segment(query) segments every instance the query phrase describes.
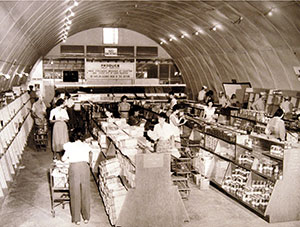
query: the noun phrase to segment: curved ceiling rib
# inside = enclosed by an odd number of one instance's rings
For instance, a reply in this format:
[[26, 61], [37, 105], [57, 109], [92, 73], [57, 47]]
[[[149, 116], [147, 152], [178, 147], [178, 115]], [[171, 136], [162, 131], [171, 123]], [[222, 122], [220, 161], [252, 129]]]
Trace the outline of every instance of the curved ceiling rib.
[[[117, 27], [129, 29], [142, 34], [159, 43], [163, 39], [167, 41], [162, 46], [175, 61], [194, 97], [203, 84], [207, 85], [214, 90], [222, 89], [222, 83], [235, 79], [239, 82], [250, 81], [254, 87], [262, 87], [300, 90], [300, 83], [294, 73], [293, 66], [300, 66], [300, 4], [296, 1], [176, 1], [107, 1], [79, 0], [79, 5], [73, 8], [75, 15], [72, 19], [72, 25], [69, 32], [69, 36], [88, 29], [99, 27]], [[62, 32], [68, 7], [74, 2], [69, 0], [62, 1], [40, 0], [33, 1], [21, 0], [0, 2], [0, 80], [1, 86], [0, 91], [4, 89], [2, 85], [10, 87], [21, 81], [13, 78], [16, 73], [29, 72], [33, 64], [61, 41]], [[168, 41], [170, 35], [175, 35], [178, 40]], [[11, 74], [9, 82], [1, 74]], [[210, 30], [215, 24], [220, 26], [217, 31]], [[273, 7], [273, 16], [269, 18], [267, 14]], [[180, 39], [181, 33], [187, 33], [186, 37]], [[194, 34], [201, 29], [203, 32], [198, 35]]]

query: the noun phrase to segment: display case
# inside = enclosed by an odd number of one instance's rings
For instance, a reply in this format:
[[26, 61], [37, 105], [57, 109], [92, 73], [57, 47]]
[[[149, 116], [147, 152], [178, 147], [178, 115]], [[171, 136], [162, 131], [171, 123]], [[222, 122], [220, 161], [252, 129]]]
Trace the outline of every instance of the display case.
[[[300, 160], [300, 147], [286, 149], [286, 144], [275, 140], [271, 140], [264, 136], [257, 134], [249, 135], [243, 132], [231, 130], [221, 125], [208, 124], [201, 132], [195, 127], [191, 133], [190, 140], [194, 139], [196, 134], [201, 135], [197, 137], [204, 137], [204, 143], [198, 140], [199, 150], [199, 155], [195, 155], [193, 162], [195, 169], [204, 176], [209, 178], [212, 185], [227, 195], [240, 203], [267, 221], [272, 222], [299, 220], [300, 203], [299, 197], [295, 191], [300, 192], [294, 187], [300, 185], [299, 171], [299, 165], [295, 164]], [[292, 213], [279, 214], [278, 209], [284, 210], [283, 206]], [[293, 205], [293, 210], [288, 208], [289, 204]], [[294, 160], [290, 159], [293, 155]], [[298, 143], [293, 146], [299, 146]], [[280, 198], [276, 197], [280, 194]], [[205, 154], [210, 152], [210, 155]]]

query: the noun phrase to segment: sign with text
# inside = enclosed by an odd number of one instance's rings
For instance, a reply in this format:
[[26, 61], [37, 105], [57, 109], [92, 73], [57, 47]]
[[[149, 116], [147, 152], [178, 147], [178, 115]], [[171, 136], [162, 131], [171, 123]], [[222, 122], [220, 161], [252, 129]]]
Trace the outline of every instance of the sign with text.
[[117, 50], [117, 48], [104, 48], [104, 55], [107, 56], [117, 56], [118, 55]]
[[134, 68], [135, 64], [134, 63], [114, 62], [105, 62], [107, 63], [101, 62], [86, 62], [85, 69], [86, 69], [85, 74], [86, 72], [85, 79], [90, 80], [96, 80], [103, 79], [107, 80], [112, 79], [134, 79]]

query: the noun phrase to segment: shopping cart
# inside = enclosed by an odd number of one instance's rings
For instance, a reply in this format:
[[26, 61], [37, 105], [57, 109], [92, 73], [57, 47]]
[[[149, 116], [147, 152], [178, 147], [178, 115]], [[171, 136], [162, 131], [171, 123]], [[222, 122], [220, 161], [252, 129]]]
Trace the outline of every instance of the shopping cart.
[[48, 143], [48, 131], [47, 122], [46, 122], [42, 124], [37, 124], [35, 121], [34, 128], [34, 139], [35, 145], [38, 150], [46, 150]]
[[61, 205], [64, 210], [65, 206], [65, 205], [69, 203], [70, 199], [69, 193], [68, 176], [68, 164], [65, 164], [59, 161], [57, 161], [51, 165], [49, 173], [50, 179], [50, 186], [51, 206], [51, 212], [53, 217], [55, 217], [55, 209], [56, 207]]

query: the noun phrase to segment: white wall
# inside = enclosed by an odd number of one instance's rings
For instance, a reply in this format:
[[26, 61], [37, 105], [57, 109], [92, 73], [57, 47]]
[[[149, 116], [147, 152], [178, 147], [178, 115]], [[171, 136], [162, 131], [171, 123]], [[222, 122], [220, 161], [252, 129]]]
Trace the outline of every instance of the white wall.
[[[54, 47], [46, 56], [56, 56], [60, 55], [60, 45], [103, 45], [103, 28], [93, 28], [95, 29], [90, 29], [76, 34], [68, 38], [65, 43], [61, 43]], [[167, 52], [157, 43], [145, 36], [141, 34], [131, 30], [121, 28], [119, 31], [119, 46], [158, 46], [158, 58], [171, 58]]]

